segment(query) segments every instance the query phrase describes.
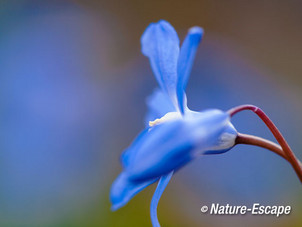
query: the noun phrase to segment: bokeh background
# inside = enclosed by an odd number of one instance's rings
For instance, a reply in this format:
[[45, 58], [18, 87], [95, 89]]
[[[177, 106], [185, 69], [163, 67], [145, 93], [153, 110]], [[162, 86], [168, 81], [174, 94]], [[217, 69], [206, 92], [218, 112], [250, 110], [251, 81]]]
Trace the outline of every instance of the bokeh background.
[[[302, 111], [302, 45], [302, 2], [297, 0], [279, 1], [243, 1], [237, 0], [223, 1], [199, 0], [150, 1], [60, 0], [0, 0], [0, 212], [0, 227], [51, 227], [150, 226], [149, 205], [155, 185], [149, 187], [132, 199], [128, 205], [115, 212], [110, 211], [109, 192], [111, 184], [121, 170], [119, 159], [121, 153], [144, 127], [145, 99], [157, 85], [147, 59], [140, 52], [140, 36], [149, 23], [164, 19], [168, 20], [178, 31], [181, 41], [185, 36], [187, 29], [197, 24], [205, 29], [203, 43], [199, 49], [187, 89], [188, 105], [192, 110], [202, 110], [208, 108], [228, 109], [239, 104], [251, 103], [261, 107], [278, 126], [299, 158], [302, 159], [301, 121]], [[158, 213], [161, 226], [302, 226], [302, 195], [301, 184], [289, 164], [271, 152], [259, 148], [240, 145], [224, 155], [202, 157], [183, 168], [175, 175], [165, 191], [159, 204]], [[293, 208], [291, 214], [277, 218], [273, 216], [214, 216], [200, 213], [200, 207], [214, 203], [249, 206], [257, 202], [266, 205], [289, 205]], [[241, 132], [253, 134], [274, 140], [262, 122], [249, 112], [244, 112], [233, 119], [234, 126]]]

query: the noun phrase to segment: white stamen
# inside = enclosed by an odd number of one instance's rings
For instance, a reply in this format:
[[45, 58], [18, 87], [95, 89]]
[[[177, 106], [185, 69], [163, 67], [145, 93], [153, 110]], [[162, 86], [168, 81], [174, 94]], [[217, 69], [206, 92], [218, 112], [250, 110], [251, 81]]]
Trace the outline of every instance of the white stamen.
[[178, 112], [169, 112], [162, 117], [158, 119], [156, 119], [153, 121], [149, 121], [149, 126], [152, 127], [156, 125], [161, 124], [161, 123], [169, 121], [174, 120], [180, 119], [182, 117], [180, 113]]

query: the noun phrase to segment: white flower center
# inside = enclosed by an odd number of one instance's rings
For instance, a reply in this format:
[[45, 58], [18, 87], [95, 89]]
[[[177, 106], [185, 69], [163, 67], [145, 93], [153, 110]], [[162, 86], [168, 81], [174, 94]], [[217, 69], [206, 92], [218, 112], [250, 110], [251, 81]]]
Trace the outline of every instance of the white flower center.
[[153, 121], [149, 121], [149, 126], [152, 127], [156, 125], [161, 124], [161, 123], [173, 120], [176, 120], [182, 118], [182, 114], [181, 116], [180, 112], [169, 112], [162, 117], [158, 119], [156, 119]]

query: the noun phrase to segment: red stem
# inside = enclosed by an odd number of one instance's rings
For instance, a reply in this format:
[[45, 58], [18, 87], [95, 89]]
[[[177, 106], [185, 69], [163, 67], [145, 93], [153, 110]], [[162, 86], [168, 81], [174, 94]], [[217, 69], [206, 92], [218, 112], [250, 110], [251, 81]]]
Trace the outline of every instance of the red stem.
[[269, 150], [284, 158], [284, 159], [288, 161], [287, 155], [285, 154], [280, 145], [277, 144], [271, 141], [264, 139], [260, 137], [255, 136], [246, 134], [238, 133], [235, 143], [236, 144], [241, 144], [252, 145], [264, 148]]
[[257, 114], [267, 126], [270, 130], [282, 148], [287, 158], [286, 159], [290, 162], [299, 178], [302, 184], [302, 168], [300, 163], [292, 151], [290, 147], [284, 138], [281, 133], [275, 125], [265, 113], [259, 108], [255, 106], [251, 105], [243, 105], [230, 109], [228, 112], [232, 118], [235, 114], [244, 110], [250, 110]]

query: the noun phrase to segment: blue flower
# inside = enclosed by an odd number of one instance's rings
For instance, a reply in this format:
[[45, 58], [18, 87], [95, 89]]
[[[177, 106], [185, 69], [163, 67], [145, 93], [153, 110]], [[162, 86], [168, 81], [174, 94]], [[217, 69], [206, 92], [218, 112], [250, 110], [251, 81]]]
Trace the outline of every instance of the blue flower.
[[115, 210], [123, 206], [136, 194], [152, 183], [158, 181], [158, 185], [153, 197], [151, 204], [151, 218], [153, 226], [160, 226], [157, 217], [157, 204], [165, 188], [172, 177], [173, 173], [189, 162], [198, 157], [205, 154], [215, 154], [225, 152], [234, 146], [237, 133], [230, 121], [230, 114], [216, 109], [207, 110], [200, 112], [190, 111], [186, 104], [186, 99], [185, 90], [192, 66], [196, 51], [203, 35], [203, 30], [199, 27], [194, 27], [190, 29], [180, 49], [179, 39], [177, 34], [172, 26], [167, 22], [162, 20], [157, 23], [151, 23], [144, 33], [141, 39], [142, 50], [143, 54], [149, 58], [152, 69], [159, 84], [160, 89], [156, 90], [148, 100], [149, 112], [147, 118], [149, 120], [146, 128], [134, 141], [126, 151], [122, 154], [121, 159], [123, 170], [112, 185], [110, 197], [112, 204], [112, 209]]
[[[296, 157], [280, 132], [275, 125], [261, 109], [252, 105], [244, 105], [233, 108], [226, 112], [214, 109], [198, 112], [190, 110], [186, 104], [185, 90], [195, 55], [204, 31], [198, 27], [191, 28], [180, 49], [179, 40], [174, 28], [167, 22], [162, 20], [157, 23], [152, 23], [146, 30], [141, 38], [142, 50], [143, 54], [148, 57], [153, 71], [160, 88], [156, 90], [147, 100], [149, 111], [147, 115], [147, 122], [146, 129], [142, 132], [138, 136], [126, 151], [122, 154], [121, 159], [123, 170], [112, 185], [110, 196], [113, 211], [123, 206], [136, 194], [154, 182], [159, 182], [151, 202], [151, 218], [153, 226], [160, 226], [157, 217], [157, 205], [164, 190], [174, 173], [189, 162], [202, 155], [213, 154], [219, 154], [227, 151], [237, 144], [246, 144], [258, 146], [271, 150], [289, 162], [302, 182], [302, 164]], [[243, 110], [250, 110], [257, 114], [270, 130], [280, 145], [256, 136], [238, 133], [230, 122], [230, 118]]]

